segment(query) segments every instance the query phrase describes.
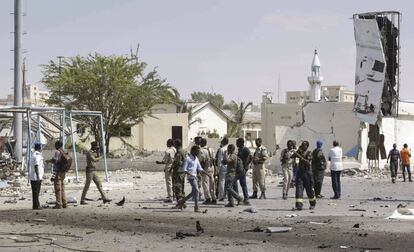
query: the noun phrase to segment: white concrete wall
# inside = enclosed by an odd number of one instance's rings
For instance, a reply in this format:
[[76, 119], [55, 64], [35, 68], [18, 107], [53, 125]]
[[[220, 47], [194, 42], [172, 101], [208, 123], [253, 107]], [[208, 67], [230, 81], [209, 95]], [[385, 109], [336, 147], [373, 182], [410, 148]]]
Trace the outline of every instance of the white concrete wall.
[[261, 126], [261, 135], [263, 140], [263, 144], [270, 150], [275, 150], [276, 145], [275, 142], [275, 126], [285, 126], [292, 127], [298, 124], [302, 123], [302, 106], [295, 104], [280, 104], [273, 103], [269, 104], [262, 104], [261, 113], [262, 113], [261, 118], [262, 121]]
[[221, 138], [222, 137], [227, 134], [227, 118], [222, 115], [209, 105], [206, 106], [206, 107], [197, 112], [193, 114], [192, 120], [199, 118], [201, 119], [201, 123], [197, 122], [193, 123], [190, 127], [188, 136], [190, 142], [203, 131], [206, 133], [210, 131], [210, 132], [214, 132], [215, 129]]
[[[150, 117], [146, 118], [143, 123], [138, 124], [132, 127], [131, 132], [131, 137], [123, 137], [127, 144], [131, 145], [139, 149], [144, 149], [150, 151], [161, 151], [165, 149], [167, 139], [172, 138], [172, 126], [182, 126], [183, 130], [183, 145], [185, 149], [188, 145], [188, 113], [167, 113], [165, 114], [159, 114], [153, 115], [157, 118]], [[112, 137], [110, 141], [110, 150], [122, 149], [124, 150], [128, 147], [117, 137]]]
[[[384, 144], [386, 149], [387, 155], [392, 148], [392, 146], [395, 142], [397, 145], [397, 149], [401, 150], [403, 148], [403, 144], [408, 144], [409, 149], [414, 147], [414, 120], [400, 119], [399, 118], [395, 119], [396, 118], [382, 118], [380, 126], [380, 134], [384, 134]], [[379, 166], [382, 168], [386, 165], [386, 160], [380, 160]], [[368, 144], [368, 139], [365, 143]], [[413, 158], [411, 161], [413, 162]]]

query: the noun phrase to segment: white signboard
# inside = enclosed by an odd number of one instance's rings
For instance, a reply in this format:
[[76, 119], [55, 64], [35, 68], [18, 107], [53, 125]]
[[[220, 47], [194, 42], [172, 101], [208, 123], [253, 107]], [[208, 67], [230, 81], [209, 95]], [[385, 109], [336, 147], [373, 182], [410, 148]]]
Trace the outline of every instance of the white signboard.
[[381, 100], [385, 76], [386, 64], [378, 26], [375, 19], [354, 19], [354, 29], [357, 53], [356, 56], [355, 94], [355, 102], [354, 109], [359, 119], [364, 122], [375, 124], [378, 118], [381, 114]]

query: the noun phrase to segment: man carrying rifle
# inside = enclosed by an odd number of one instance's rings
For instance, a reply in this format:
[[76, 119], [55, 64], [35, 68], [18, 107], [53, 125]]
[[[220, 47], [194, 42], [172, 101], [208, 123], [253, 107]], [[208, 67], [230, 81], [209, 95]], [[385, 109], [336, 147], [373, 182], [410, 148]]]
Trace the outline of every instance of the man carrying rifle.
[[292, 156], [292, 158], [299, 158], [299, 163], [297, 175], [295, 182], [296, 182], [296, 204], [295, 206], [297, 210], [303, 210], [303, 191], [306, 190], [310, 205], [310, 209], [314, 209], [316, 204], [316, 199], [314, 191], [314, 186], [312, 170], [311, 171], [312, 152], [308, 150], [309, 145], [309, 141], [303, 141], [298, 151], [295, 152]]

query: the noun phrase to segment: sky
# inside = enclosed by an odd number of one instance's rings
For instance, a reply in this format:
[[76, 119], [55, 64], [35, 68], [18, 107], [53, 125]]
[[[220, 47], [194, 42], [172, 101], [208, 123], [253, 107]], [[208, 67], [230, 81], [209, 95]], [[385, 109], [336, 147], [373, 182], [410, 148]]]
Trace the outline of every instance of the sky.
[[[344, 85], [353, 91], [355, 71], [355, 44], [353, 31], [352, 14], [361, 12], [395, 10], [402, 12], [401, 39], [401, 99], [414, 99], [414, 90], [410, 86], [414, 79], [410, 72], [414, 67], [414, 1], [352, 0], [342, 1], [322, 0], [304, 1], [264, 0], [259, 1], [237, 0], [72, 0], [23, 0], [25, 14], [23, 21], [25, 34], [23, 42], [28, 69], [27, 84], [40, 83], [42, 76], [42, 65], [59, 56], [68, 57], [96, 52], [106, 55], [127, 54], [139, 44], [140, 59], [148, 63], [148, 71], [156, 66], [161, 76], [178, 89], [183, 98], [189, 98], [193, 91], [217, 92], [223, 95], [226, 101], [234, 100], [259, 103], [264, 91], [274, 92], [274, 100], [284, 100], [284, 91], [308, 90], [307, 75], [309, 77], [314, 48], [318, 50], [325, 85]], [[0, 97], [13, 92], [13, 33], [13, 0], [0, 0]]]

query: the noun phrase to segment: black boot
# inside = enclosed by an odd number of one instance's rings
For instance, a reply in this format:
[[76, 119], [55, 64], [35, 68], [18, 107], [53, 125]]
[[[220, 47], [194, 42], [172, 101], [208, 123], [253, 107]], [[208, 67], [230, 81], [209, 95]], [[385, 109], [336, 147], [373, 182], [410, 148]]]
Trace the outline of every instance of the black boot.
[[253, 194], [248, 198], [253, 199], [257, 199], [257, 191], [253, 192]]
[[262, 192], [259, 199], [266, 199], [266, 197], [265, 192]]

